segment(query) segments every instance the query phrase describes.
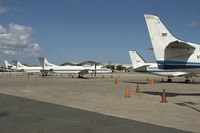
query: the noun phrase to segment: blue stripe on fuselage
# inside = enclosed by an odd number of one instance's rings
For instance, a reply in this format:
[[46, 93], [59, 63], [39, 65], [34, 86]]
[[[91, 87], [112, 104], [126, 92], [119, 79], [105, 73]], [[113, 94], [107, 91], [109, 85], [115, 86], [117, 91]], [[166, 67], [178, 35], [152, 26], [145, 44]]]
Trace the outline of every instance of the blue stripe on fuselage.
[[200, 68], [200, 62], [191, 62], [177, 61], [167, 61], [160, 60], [156, 61], [158, 64], [158, 68], [161, 69], [185, 69], [196, 68]]

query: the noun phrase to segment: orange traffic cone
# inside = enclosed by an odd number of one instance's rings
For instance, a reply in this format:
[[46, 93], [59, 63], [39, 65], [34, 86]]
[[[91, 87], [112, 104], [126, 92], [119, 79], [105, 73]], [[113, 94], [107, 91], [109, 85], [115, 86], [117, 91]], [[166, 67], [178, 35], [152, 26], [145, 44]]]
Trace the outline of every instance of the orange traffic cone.
[[125, 97], [131, 97], [130, 93], [129, 88], [130, 87], [126, 86], [125, 95]]
[[137, 83], [136, 89], [136, 93], [140, 93], [139, 84]]
[[118, 82], [117, 78], [115, 78], [114, 83], [116, 86], [118, 83]]
[[163, 89], [163, 93], [161, 95], [161, 99], [162, 97], [161, 103], [168, 103], [166, 98], [165, 89]]

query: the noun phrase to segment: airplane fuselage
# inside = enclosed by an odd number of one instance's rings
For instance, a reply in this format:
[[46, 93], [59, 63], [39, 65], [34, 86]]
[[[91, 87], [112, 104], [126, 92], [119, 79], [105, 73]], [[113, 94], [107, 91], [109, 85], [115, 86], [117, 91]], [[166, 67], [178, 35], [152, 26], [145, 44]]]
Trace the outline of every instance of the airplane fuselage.
[[49, 71], [57, 73], [64, 73], [75, 74], [79, 73], [79, 72], [84, 70], [88, 70], [89, 73], [95, 73], [96, 70], [96, 73], [109, 73], [113, 72], [109, 69], [98, 66], [96, 68], [93, 66], [51, 66], [49, 67], [45, 67], [44, 69], [45, 71]]
[[30, 67], [25, 66], [21, 67], [18, 67], [13, 70], [17, 71], [21, 71], [29, 73], [39, 73], [42, 69], [42, 67]]

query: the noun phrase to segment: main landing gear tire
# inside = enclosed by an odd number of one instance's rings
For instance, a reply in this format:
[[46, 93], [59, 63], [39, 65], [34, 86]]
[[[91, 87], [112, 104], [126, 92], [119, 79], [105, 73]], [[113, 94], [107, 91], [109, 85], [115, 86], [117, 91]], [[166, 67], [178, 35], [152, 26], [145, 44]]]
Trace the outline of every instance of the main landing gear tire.
[[187, 84], [191, 83], [192, 82], [188, 79], [186, 79], [185, 82]]
[[168, 83], [172, 83], [172, 79], [169, 78], [167, 81]]

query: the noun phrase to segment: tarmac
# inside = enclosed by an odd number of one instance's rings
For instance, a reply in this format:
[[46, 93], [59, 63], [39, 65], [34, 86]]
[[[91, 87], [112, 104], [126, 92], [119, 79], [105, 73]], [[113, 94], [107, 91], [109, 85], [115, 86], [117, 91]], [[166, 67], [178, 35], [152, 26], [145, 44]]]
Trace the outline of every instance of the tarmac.
[[[195, 78], [193, 83], [189, 84], [184, 83], [185, 78], [173, 78], [173, 83], [162, 82], [162, 77], [136, 73], [123, 73], [99, 75], [85, 79], [70, 78], [66, 75], [51, 76], [43, 78], [36, 75], [25, 75], [21, 73], [0, 73], [0, 122], [1, 132], [31, 132], [35, 133], [42, 132], [64, 132], [77, 133], [120, 132], [150, 132], [154, 133], [161, 132], [195, 132], [200, 133], [200, 78]], [[168, 103], [161, 103], [161, 96], [163, 89], [165, 89]], [[125, 97], [125, 89], [128, 85], [131, 97]], [[137, 82], [141, 93], [136, 93], [136, 86]], [[155, 83], [149, 83], [149, 80], [155, 80]], [[114, 83], [117, 78], [118, 84]], [[163, 81], [167, 81], [165, 77]]]

